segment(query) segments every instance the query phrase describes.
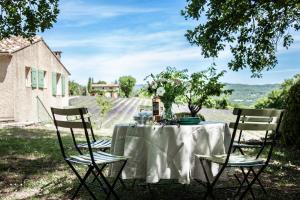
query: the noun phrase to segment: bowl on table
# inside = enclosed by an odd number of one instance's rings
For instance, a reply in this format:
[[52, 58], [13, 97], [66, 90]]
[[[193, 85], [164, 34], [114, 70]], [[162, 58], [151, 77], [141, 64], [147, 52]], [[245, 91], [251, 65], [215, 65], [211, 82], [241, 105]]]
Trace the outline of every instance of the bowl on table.
[[180, 125], [196, 125], [200, 123], [201, 121], [202, 120], [198, 117], [183, 117], [179, 119], [178, 122]]
[[144, 124], [144, 125], [148, 123], [152, 120], [152, 113], [150, 112], [142, 112], [138, 113], [138, 115], [134, 116], [134, 120], [139, 124]]

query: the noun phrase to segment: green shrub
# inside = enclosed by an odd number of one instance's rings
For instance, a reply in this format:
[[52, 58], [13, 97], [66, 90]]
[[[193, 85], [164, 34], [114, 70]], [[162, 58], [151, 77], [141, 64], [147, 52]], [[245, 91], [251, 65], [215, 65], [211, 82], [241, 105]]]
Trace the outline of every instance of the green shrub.
[[290, 88], [286, 102], [286, 113], [283, 122], [283, 126], [284, 133], [282, 139], [282, 143], [290, 145], [294, 145], [300, 148], [299, 143], [300, 145], [300, 77], [297, 82]]
[[104, 96], [97, 96], [96, 99], [97, 105], [99, 106], [100, 112], [100, 116], [101, 124], [102, 126], [103, 119], [106, 115], [107, 113], [111, 111], [113, 105], [111, 99], [108, 98]]
[[293, 78], [285, 80], [281, 85], [280, 89], [271, 91], [268, 96], [258, 100], [255, 105], [255, 108], [268, 108], [285, 109], [286, 111], [283, 120], [281, 128], [282, 138], [282, 143], [286, 145], [295, 145], [299, 147], [300, 139], [300, 81], [300, 74], [296, 74]]

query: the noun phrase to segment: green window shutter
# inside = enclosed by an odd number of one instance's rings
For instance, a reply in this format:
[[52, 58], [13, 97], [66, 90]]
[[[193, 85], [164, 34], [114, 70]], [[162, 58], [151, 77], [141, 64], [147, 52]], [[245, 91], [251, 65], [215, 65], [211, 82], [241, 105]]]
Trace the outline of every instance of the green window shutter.
[[61, 75], [62, 89], [62, 96], [65, 96], [65, 79], [64, 75]]
[[55, 72], [52, 72], [52, 95], [55, 96], [56, 96], [56, 91], [57, 93], [56, 89], [57, 91], [57, 82], [56, 78], [57, 76]]
[[38, 87], [41, 89], [45, 88], [44, 87], [44, 71], [43, 70], [39, 70], [38, 73]]
[[37, 88], [37, 70], [35, 68], [31, 68], [31, 87], [33, 88]]

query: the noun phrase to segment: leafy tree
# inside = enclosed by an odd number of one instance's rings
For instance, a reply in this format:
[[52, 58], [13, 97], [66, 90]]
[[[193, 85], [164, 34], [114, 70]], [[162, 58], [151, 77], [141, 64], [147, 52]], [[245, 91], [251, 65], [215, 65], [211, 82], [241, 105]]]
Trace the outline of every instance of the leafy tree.
[[228, 64], [230, 69], [236, 71], [249, 67], [253, 77], [260, 77], [263, 70], [268, 70], [274, 68], [277, 63], [276, 55], [277, 45], [282, 40], [283, 47], [288, 48], [293, 41], [290, 30], [293, 29], [297, 31], [300, 29], [300, 5], [299, 0], [282, 0], [274, 1], [252, 0], [233, 0], [229, 1], [223, 0], [187, 0], [187, 5], [181, 14], [187, 19], [190, 18], [201, 22], [192, 30], [188, 30], [186, 34], [187, 39], [191, 44], [201, 46], [202, 54], [206, 57], [217, 57], [220, 51], [222, 51], [229, 45], [234, 58]]
[[58, 0], [0, 0], [0, 40], [4, 38], [10, 37], [12, 35], [22, 36], [28, 38], [34, 36], [38, 32], [43, 32], [47, 29], [51, 28], [56, 21], [59, 12], [58, 5]]
[[201, 110], [203, 105], [210, 102], [210, 97], [216, 96], [220, 96], [222, 94], [231, 94], [232, 90], [228, 90], [224, 89], [225, 85], [218, 80], [224, 75], [225, 71], [221, 71], [220, 73], [217, 73], [215, 68], [211, 67], [206, 70], [194, 73], [191, 75], [189, 80], [186, 85], [185, 96], [184, 100], [187, 104], [188, 102], [188, 107], [190, 111], [192, 116], [196, 116], [199, 111]]
[[77, 83], [73, 80], [71, 81], [69, 81], [69, 94], [73, 96], [84, 95], [85, 89], [84, 87]]
[[269, 93], [267, 97], [258, 100], [255, 106], [257, 108], [270, 108], [285, 109], [286, 111], [283, 119], [282, 130], [282, 140], [284, 144], [291, 145], [289, 144], [295, 145], [299, 145], [300, 141], [300, 137], [299, 133], [300, 129], [300, 120], [299, 116], [300, 110], [300, 74], [296, 74], [293, 78], [285, 80], [281, 85], [279, 90], [274, 90], [270, 93]]
[[216, 104], [215, 108], [218, 109], [227, 109], [229, 105], [228, 101], [228, 97], [227, 99], [224, 95], [223, 97], [215, 99]]
[[286, 106], [286, 97], [288, 97], [284, 94], [283, 90], [277, 89], [272, 91], [265, 97], [258, 99], [255, 105], [255, 108], [261, 109], [266, 108], [285, 108]]
[[128, 98], [132, 91], [136, 83], [136, 79], [134, 77], [130, 76], [123, 76], [119, 78], [119, 81], [120, 89], [124, 94], [127, 98]]
[[99, 84], [107, 84], [107, 82], [100, 80], [96, 83]]
[[100, 114], [101, 125], [102, 125], [104, 117], [106, 116], [108, 112], [110, 112], [112, 108], [112, 104], [111, 100], [103, 96], [97, 96], [96, 99], [97, 105], [98, 105], [100, 110], [99, 114]]
[[268, 97], [264, 97], [258, 100], [254, 106], [256, 107], [254, 108], [269, 108], [282, 109], [286, 109], [288, 106], [287, 101], [289, 97], [289, 94], [290, 88], [298, 81], [296, 80], [300, 78], [300, 74], [297, 74], [292, 78], [285, 80], [280, 86], [280, 88], [272, 91], [266, 96]]
[[207, 100], [204, 105], [206, 108], [223, 109], [227, 109], [230, 105], [228, 98], [228, 96], [226, 95], [219, 98], [211, 97], [210, 96]]

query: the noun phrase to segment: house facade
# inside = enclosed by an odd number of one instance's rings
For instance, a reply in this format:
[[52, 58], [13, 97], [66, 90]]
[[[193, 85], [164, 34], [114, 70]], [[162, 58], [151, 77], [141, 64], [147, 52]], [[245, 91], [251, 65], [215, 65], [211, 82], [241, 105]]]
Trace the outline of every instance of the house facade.
[[42, 121], [41, 116], [50, 113], [50, 107], [63, 107], [68, 105], [68, 82], [70, 73], [61, 62], [60, 57], [61, 52], [53, 52], [44, 41], [41, 37], [34, 37], [31, 42], [24, 38], [12, 36], [13, 37], [0, 41], [0, 92], [1, 96], [0, 101], [0, 121], [33, 122]]
[[109, 98], [118, 98], [119, 89], [119, 85], [117, 84], [92, 84], [91, 87], [93, 92], [91, 92], [91, 95], [96, 95], [100, 93], [101, 93], [105, 96]]

